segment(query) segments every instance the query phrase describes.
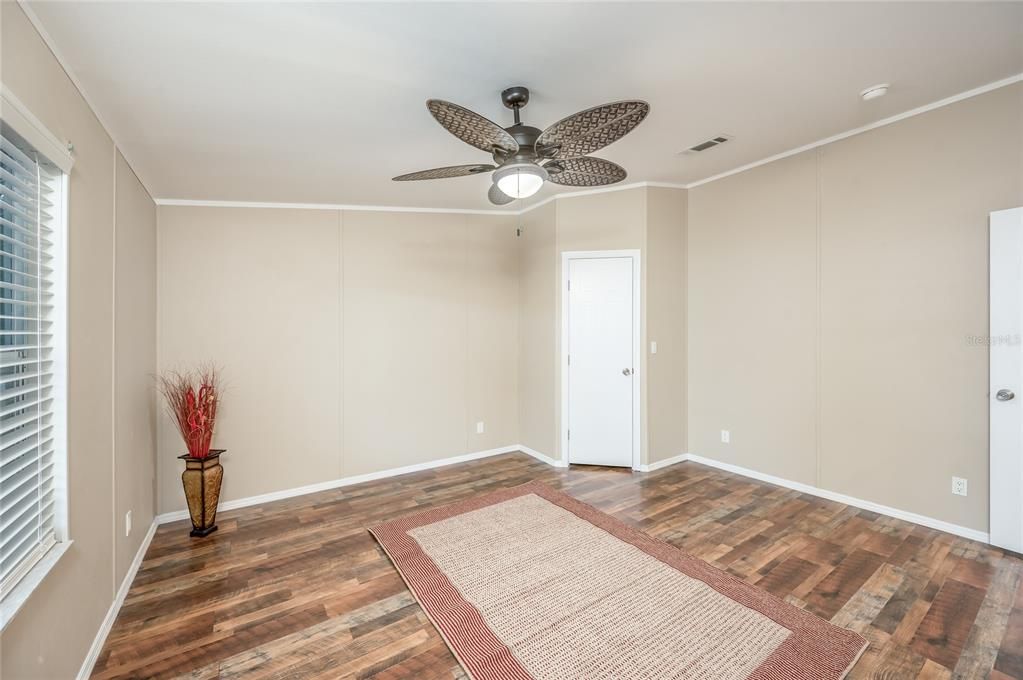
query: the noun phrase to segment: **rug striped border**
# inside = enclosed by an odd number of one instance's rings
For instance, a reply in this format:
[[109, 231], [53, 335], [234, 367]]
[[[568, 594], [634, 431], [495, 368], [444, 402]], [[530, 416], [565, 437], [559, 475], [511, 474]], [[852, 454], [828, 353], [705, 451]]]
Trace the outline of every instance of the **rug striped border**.
[[845, 677], [868, 646], [866, 639], [854, 632], [834, 626], [826, 621], [639, 530], [566, 494], [535, 481], [523, 485], [475, 497], [467, 500], [400, 518], [368, 529], [383, 549], [458, 661], [473, 680], [533, 680], [507, 647], [494, 635], [477, 609], [465, 599], [408, 532], [416, 528], [528, 494], [540, 496], [692, 578], [700, 580], [724, 596], [769, 618], [792, 632], [746, 680], [838, 680]]

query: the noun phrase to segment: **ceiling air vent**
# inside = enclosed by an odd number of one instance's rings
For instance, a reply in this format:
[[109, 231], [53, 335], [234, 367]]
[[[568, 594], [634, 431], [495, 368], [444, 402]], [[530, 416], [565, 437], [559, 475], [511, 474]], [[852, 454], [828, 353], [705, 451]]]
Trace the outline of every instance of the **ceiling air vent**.
[[695, 145], [683, 151], [683, 153], [692, 154], [703, 152], [732, 140], [732, 137], [728, 135], [719, 135]]

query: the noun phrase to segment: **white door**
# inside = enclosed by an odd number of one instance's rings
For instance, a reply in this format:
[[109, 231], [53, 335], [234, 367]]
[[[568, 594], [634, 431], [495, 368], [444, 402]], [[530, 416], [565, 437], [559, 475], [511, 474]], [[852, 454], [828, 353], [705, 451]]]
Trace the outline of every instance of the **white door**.
[[635, 300], [638, 258], [633, 256], [575, 257], [566, 252], [567, 276], [565, 313], [566, 349], [567, 416], [565, 438], [569, 463], [632, 467], [634, 459], [635, 427], [634, 416], [637, 399], [636, 351], [637, 311]]
[[990, 437], [990, 543], [1023, 553], [1023, 346], [1020, 341], [1023, 330], [1023, 207], [991, 213], [990, 220]]

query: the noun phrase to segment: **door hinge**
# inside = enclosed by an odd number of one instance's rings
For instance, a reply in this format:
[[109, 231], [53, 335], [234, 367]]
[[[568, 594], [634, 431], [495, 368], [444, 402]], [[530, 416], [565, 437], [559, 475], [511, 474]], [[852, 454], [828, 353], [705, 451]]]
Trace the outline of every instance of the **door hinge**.
[[567, 355], [567, 364], [570, 365], [571, 363], [571, 359], [570, 355], [571, 354]]
[[569, 440], [570, 440], [570, 430], [567, 430], [566, 433], [566, 439]]
[[571, 288], [571, 282], [569, 279], [567, 282], [567, 288], [570, 292]]

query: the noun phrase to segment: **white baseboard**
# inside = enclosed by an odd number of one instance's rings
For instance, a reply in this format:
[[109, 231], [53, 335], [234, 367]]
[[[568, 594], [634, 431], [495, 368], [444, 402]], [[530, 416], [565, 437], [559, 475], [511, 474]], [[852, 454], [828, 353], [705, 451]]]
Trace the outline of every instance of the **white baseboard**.
[[644, 472], [651, 472], [687, 460], [687, 454], [682, 454], [675, 456], [646, 465], [641, 465], [635, 468], [637, 471]]
[[[560, 466], [558, 462], [529, 448], [518, 445], [512, 445], [503, 447], [465, 454], [438, 460], [364, 474], [253, 496], [221, 502], [219, 506], [219, 511], [226, 511], [352, 485], [410, 473], [422, 471], [483, 458], [514, 452], [522, 452], [551, 465]], [[156, 521], [161, 524], [189, 518], [187, 510], [181, 510], [158, 515]]]
[[690, 453], [671, 459], [677, 462], [690, 461], [804, 493], [924, 526], [972, 540], [989, 543], [988, 533], [907, 511], [854, 497], [802, 483], [789, 480], [735, 465]]
[[87, 680], [90, 676], [108, 635], [113, 625], [158, 527], [158, 522], [154, 518], [134, 558], [100, 627], [77, 675], [77, 680]]
[[550, 466], [562, 468], [568, 467], [567, 463], [560, 460], [557, 460], [545, 454], [525, 446], [519, 445], [516, 449]]

